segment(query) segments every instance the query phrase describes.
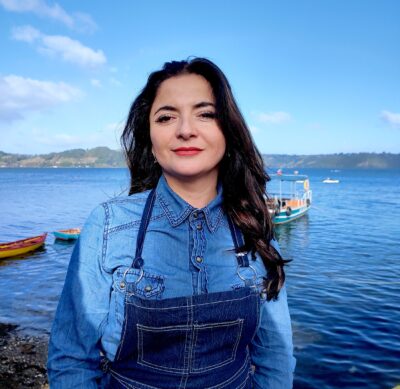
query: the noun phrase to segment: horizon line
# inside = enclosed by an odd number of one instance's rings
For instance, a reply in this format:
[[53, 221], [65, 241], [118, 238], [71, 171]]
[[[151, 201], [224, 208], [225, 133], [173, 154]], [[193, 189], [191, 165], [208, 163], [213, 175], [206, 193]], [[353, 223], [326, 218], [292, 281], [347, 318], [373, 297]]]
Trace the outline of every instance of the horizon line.
[[[277, 155], [300, 156], [315, 156], [327, 155], [350, 154], [385, 154], [400, 155], [400, 150], [399, 152], [395, 152], [379, 151], [381, 152], [373, 151], [374, 152], [368, 151], [357, 151], [347, 152], [339, 151], [341, 152], [319, 153], [313, 154], [297, 153], [293, 154], [287, 153], [271, 153], [259, 152], [263, 155], [272, 156]], [[91, 148], [76, 148], [66, 149], [62, 151], [52, 151], [41, 153], [25, 153], [7, 152], [0, 149], [0, 153], [29, 156], [33, 156], [62, 153], [68, 151], [77, 150], [81, 150], [88, 151], [100, 148], [106, 148], [109, 150], [117, 152], [123, 152], [123, 149], [113, 149], [107, 146], [96, 146]]]

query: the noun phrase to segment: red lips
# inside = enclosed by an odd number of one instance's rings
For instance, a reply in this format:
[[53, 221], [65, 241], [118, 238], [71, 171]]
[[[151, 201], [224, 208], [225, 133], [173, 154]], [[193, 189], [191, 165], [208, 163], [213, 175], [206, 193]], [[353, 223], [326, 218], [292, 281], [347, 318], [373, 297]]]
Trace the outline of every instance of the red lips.
[[180, 147], [172, 150], [179, 156], [190, 156], [195, 155], [201, 152], [202, 150], [202, 149], [195, 147]]

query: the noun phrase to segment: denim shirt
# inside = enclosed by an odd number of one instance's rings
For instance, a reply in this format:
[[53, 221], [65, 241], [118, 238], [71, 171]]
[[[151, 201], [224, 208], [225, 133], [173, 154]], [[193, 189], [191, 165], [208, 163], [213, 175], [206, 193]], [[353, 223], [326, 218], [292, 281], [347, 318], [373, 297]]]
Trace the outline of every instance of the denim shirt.
[[[113, 362], [120, 341], [124, 314], [124, 272], [127, 281], [138, 279], [140, 270], [130, 268], [135, 254], [136, 240], [143, 210], [149, 191], [112, 199], [95, 208], [86, 222], [73, 251], [52, 329], [49, 346], [48, 369], [49, 382], [52, 388], [99, 388], [104, 374], [99, 366], [103, 355]], [[137, 293], [144, 299], [161, 299], [225, 291], [245, 287], [245, 279], [254, 279], [261, 291], [266, 271], [260, 256], [251, 261], [251, 268], [242, 269], [238, 274], [236, 257], [227, 218], [222, 209], [222, 191], [220, 187], [216, 198], [203, 208], [197, 210], [174, 193], [162, 175], [155, 191], [157, 196], [145, 239], [143, 250], [143, 273], [137, 286]], [[259, 326], [250, 348], [251, 359], [255, 369], [253, 378], [254, 388], [291, 388], [295, 363], [293, 356], [292, 334], [285, 287], [283, 287], [277, 300], [266, 301], [266, 295], [260, 292], [260, 311]], [[272, 245], [277, 248], [277, 242], [273, 240]]]

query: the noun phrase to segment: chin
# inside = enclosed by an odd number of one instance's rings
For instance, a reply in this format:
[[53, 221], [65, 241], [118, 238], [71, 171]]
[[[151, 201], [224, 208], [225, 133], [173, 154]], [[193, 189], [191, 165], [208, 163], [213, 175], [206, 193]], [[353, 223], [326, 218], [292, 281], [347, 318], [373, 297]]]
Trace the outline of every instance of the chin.
[[165, 172], [166, 174], [171, 176], [179, 180], [179, 179], [183, 181], [193, 179], [200, 178], [204, 178], [208, 176], [210, 177], [210, 178], [214, 176], [214, 172], [212, 171], [206, 171], [199, 169], [180, 169], [180, 170]]
[[186, 171], [184, 172], [177, 172], [173, 175], [178, 178], [187, 179], [195, 178], [203, 176], [204, 173], [202, 172], [192, 171], [188, 172]]

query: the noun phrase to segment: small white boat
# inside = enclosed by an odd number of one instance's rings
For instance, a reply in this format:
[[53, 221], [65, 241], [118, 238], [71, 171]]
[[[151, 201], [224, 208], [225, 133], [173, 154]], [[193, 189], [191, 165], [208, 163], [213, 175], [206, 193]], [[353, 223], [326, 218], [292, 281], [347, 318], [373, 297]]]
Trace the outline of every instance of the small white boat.
[[338, 184], [340, 181], [337, 179], [332, 179], [328, 177], [329, 178], [327, 178], [321, 182], [328, 184]]

